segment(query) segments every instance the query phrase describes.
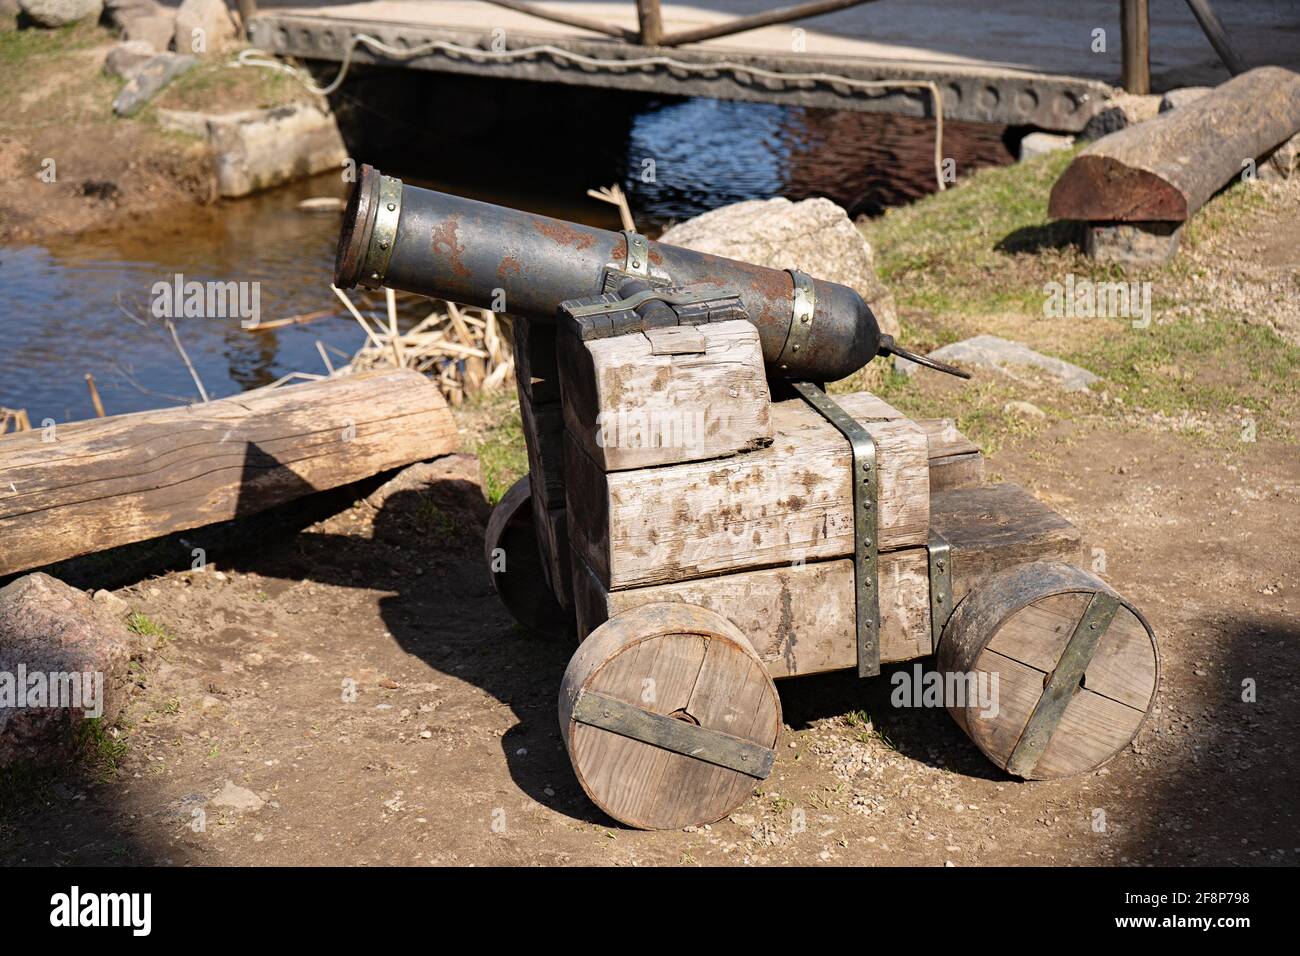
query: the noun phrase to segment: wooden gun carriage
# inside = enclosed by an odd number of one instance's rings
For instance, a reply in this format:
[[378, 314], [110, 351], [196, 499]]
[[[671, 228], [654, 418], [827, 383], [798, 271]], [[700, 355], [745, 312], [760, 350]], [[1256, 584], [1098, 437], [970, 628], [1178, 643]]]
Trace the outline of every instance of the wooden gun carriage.
[[[936, 655], [936, 669], [970, 687], [994, 688], [996, 700], [970, 695], [944, 704], [985, 756], [1017, 778], [1046, 779], [1092, 771], [1127, 746], [1151, 709], [1160, 667], [1155, 637], [1139, 611], [1100, 578], [1073, 565], [1083, 549], [1078, 530], [1016, 484], [985, 484], [983, 454], [947, 420], [911, 420], [871, 393], [829, 396], [814, 385], [768, 382], [753, 325], [725, 319], [585, 339], [563, 325], [515, 320], [516, 369], [530, 472], [502, 498], [489, 525], [485, 551], [496, 588], [515, 618], [532, 629], [581, 637], [559, 689], [560, 728], [581, 787], [612, 818], [647, 830], [699, 825], [727, 816], [771, 770], [782, 720], [774, 680], [838, 669], [879, 675], [880, 665]], [[773, 389], [789, 389], [793, 397], [772, 402]]]
[[985, 484], [982, 453], [948, 421], [913, 421], [866, 392], [829, 398], [816, 386], [767, 381], [758, 334], [747, 321], [723, 319], [584, 339], [564, 325], [517, 319], [514, 329], [519, 394], [530, 472], [505, 494], [490, 521], [485, 551], [497, 590], [514, 617], [529, 628], [582, 638], [564, 675], [558, 703], [562, 734], [579, 781], [593, 801], [616, 820], [641, 828], [675, 828], [718, 820], [739, 805], [772, 769], [782, 718], [774, 680], [847, 668], [871, 677], [884, 664], [934, 656], [938, 671], [995, 689], [997, 700], [946, 700], [948, 710], [985, 756], [1015, 777], [1050, 779], [1095, 769], [1129, 744], [1153, 704], [1159, 664], [1153, 632], [1137, 609], [1096, 576], [1070, 563], [1080, 558], [1081, 536], [1071, 524], [1014, 483]]

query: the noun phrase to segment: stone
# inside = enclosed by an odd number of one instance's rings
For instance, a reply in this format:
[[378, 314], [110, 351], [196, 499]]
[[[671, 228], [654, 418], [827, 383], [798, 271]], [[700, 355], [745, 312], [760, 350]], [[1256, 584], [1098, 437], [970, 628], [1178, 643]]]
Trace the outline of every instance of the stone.
[[1164, 264], [1178, 252], [1182, 228], [1181, 222], [1104, 223], [1089, 222], [1084, 225], [1084, 253], [1097, 262], [1139, 267]]
[[230, 809], [242, 812], [255, 812], [263, 808], [266, 802], [250, 789], [237, 785], [228, 779], [222, 789], [209, 802], [214, 807]]
[[103, 7], [103, 0], [18, 0], [19, 10], [27, 15], [35, 25], [47, 28], [57, 28], [89, 19], [96, 20], [100, 17]]
[[795, 202], [779, 198], [752, 200], [722, 207], [669, 228], [658, 241], [777, 269], [796, 268], [820, 279], [840, 283], [853, 289], [870, 305], [883, 333], [898, 336], [899, 329], [894, 299], [876, 275], [872, 248], [842, 208], [822, 197]]
[[171, 44], [175, 28], [175, 12], [165, 10], [157, 14], [140, 16], [128, 21], [123, 28], [123, 36], [126, 40], [147, 42], [156, 53], [167, 52]]
[[1070, 135], [1061, 135], [1043, 132], [1034, 132], [1025, 136], [1020, 143], [1019, 158], [1021, 162], [1059, 150], [1072, 148], [1074, 142], [1074, 137]]
[[165, 8], [155, 0], [103, 0], [104, 18], [113, 26], [121, 30], [131, 21], [146, 16], [156, 16], [162, 13]]
[[201, 55], [212, 55], [220, 53], [236, 44], [239, 32], [224, 0], [182, 0], [176, 14], [174, 38], [176, 52]]
[[1297, 134], [1273, 150], [1257, 167], [1259, 180], [1267, 181], [1289, 180], [1300, 166], [1300, 134]]
[[[1037, 352], [1022, 343], [990, 335], [981, 335], [939, 348], [929, 354], [931, 358], [965, 367], [987, 368], [1004, 370], [1008, 368], [1034, 368], [1057, 380], [1061, 388], [1067, 391], [1087, 391], [1090, 385], [1100, 382], [1100, 378], [1089, 371], [1060, 359]], [[921, 366], [901, 358], [896, 364], [897, 373], [910, 376]]]
[[1094, 140], [1132, 125], [1154, 118], [1159, 113], [1161, 97], [1157, 95], [1144, 95], [1120, 93], [1105, 101], [1100, 111], [1091, 117], [1079, 137], [1086, 141]]
[[1162, 113], [1181, 107], [1195, 101], [1211, 91], [1212, 87], [1196, 86], [1194, 87], [1183, 87], [1171, 90], [1163, 94], [1160, 101], [1158, 111]]
[[[104, 726], [111, 725], [124, 704], [127, 669], [133, 650], [133, 638], [114, 607], [94, 601], [91, 596], [39, 571], [19, 578], [0, 590], [0, 769], [23, 763], [44, 764], [70, 756], [81, 738], [86, 718], [100, 718]], [[38, 682], [46, 684], [49, 693], [59, 692], [59, 700], [51, 696], [35, 697]]]
[[449, 515], [470, 520], [485, 528], [492, 511], [482, 492], [480, 463], [476, 455], [454, 454], [441, 457], [431, 462], [421, 462], [408, 466], [363, 499], [374, 511], [389, 513], [399, 510], [410, 510], [412, 504], [420, 500]]
[[130, 79], [134, 72], [157, 53], [149, 43], [139, 40], [127, 40], [115, 44], [109, 51], [105, 58], [103, 69], [106, 74], [124, 79]]
[[208, 135], [208, 114], [195, 111], [175, 110], [160, 108], [155, 111], [155, 119], [160, 127], [171, 131], [184, 133], [206, 139]]
[[338, 170], [348, 155], [332, 113], [313, 103], [304, 102], [266, 109], [209, 117], [208, 133], [215, 152], [215, 163], [219, 195], [225, 197], [238, 197], [329, 170]]
[[194, 67], [198, 61], [192, 56], [161, 52], [139, 66], [114, 100], [112, 109], [116, 115], [124, 117], [134, 116], [171, 81]]

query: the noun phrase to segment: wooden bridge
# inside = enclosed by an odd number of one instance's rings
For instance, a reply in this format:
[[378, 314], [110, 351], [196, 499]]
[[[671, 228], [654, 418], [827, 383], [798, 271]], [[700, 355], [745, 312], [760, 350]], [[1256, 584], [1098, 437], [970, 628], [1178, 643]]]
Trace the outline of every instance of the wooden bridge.
[[1206, 0], [1150, 0], [1092, 0], [1060, 4], [1034, 0], [813, 0], [775, 9], [760, 0], [697, 0], [690, 5], [647, 0], [553, 0], [377, 0], [292, 6], [239, 0], [252, 43], [274, 54], [346, 64], [366, 64], [667, 94], [930, 116], [940, 100], [945, 118], [1078, 132], [1122, 83], [1132, 91], [1220, 81], [1239, 68], [1243, 49], [1250, 66], [1267, 62], [1300, 67], [1300, 21], [1290, 0], [1260, 0], [1243, 10], [1234, 5], [1226, 33]]

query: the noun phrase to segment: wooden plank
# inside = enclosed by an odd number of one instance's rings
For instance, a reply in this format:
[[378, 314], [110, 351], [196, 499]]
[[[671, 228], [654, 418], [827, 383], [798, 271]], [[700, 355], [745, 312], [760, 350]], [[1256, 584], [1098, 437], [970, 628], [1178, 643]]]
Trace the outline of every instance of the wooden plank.
[[1010, 482], [990, 485], [954, 489], [934, 494], [931, 499], [931, 525], [952, 545], [953, 600], [959, 600], [983, 577], [1014, 565], [1035, 560], [1055, 559], [1067, 562], [1078, 559], [1081, 548], [1081, 534], [1071, 523], [1040, 502], [1024, 489]]
[[[854, 605], [853, 564], [849, 558], [798, 565], [777, 567], [612, 592], [606, 590], [585, 562], [577, 561], [574, 568], [574, 597], [580, 638], [616, 614], [651, 603], [670, 601], [695, 605], [713, 610], [734, 623], [746, 635], [774, 678], [851, 668], [857, 665]], [[929, 653], [928, 569], [925, 550], [913, 548], [880, 556], [881, 661], [886, 662], [914, 659]]]
[[206, 404], [108, 417], [58, 426], [50, 442], [40, 430], [2, 437], [0, 446], [0, 574], [6, 574], [101, 550], [251, 514], [316, 491], [337, 487], [386, 470], [455, 451], [459, 442], [456, 425], [438, 388], [413, 369], [370, 372], [238, 396]]
[[527, 396], [529, 400], [538, 405], [560, 402], [560, 386], [556, 352], [556, 327], [554, 323], [545, 323], [512, 315], [512, 333], [517, 382], [521, 397]]
[[565, 508], [544, 509], [540, 516], [534, 511], [538, 538], [538, 547], [541, 554], [548, 584], [560, 605], [568, 611], [573, 608], [571, 555], [568, 539], [568, 523]]
[[625, 470], [729, 456], [771, 444], [770, 398], [758, 332], [749, 321], [730, 321], [691, 327], [665, 328], [582, 342], [575, 336], [562, 336], [559, 352], [565, 428], [593, 462], [606, 471]]
[[1300, 130], [1300, 75], [1277, 66], [1252, 69], [1228, 81], [1193, 102], [1101, 138], [1079, 153], [1054, 185], [1049, 199], [1049, 214], [1052, 218], [1112, 222], [1184, 222], [1222, 186], [1243, 172], [1243, 163], [1260, 158]]
[[[833, 426], [800, 400], [772, 405], [774, 440], [772, 446], [718, 461], [690, 462], [642, 470], [605, 473], [566, 433], [565, 466], [571, 545], [610, 590], [689, 579], [714, 573], [848, 556], [853, 546], [850, 446]], [[928, 440], [920, 427], [904, 419], [883, 420], [875, 413], [890, 406], [867, 393], [836, 398], [871, 433], [876, 442], [879, 478], [878, 535], [881, 551], [925, 544], [929, 530]]]
[[[723, 615], [745, 633], [774, 678], [856, 667], [853, 568], [850, 558], [776, 567], [614, 591], [605, 590], [596, 574], [581, 560], [574, 565], [574, 600], [580, 637], [615, 614], [652, 602], [675, 601], [701, 606]], [[1042, 558], [1071, 559], [1077, 552], [1077, 540], [1072, 535], [1043, 531], [1042, 506], [1015, 485], [995, 485], [993, 494], [979, 497], [995, 530], [1016, 526], [1016, 514], [1001, 514], [996, 509], [1029, 507], [1028, 519], [1021, 523], [1025, 536], [994, 532], [986, 539], [977, 532], [956, 535], [951, 557], [964, 594], [979, 574]], [[930, 618], [927, 550], [914, 548], [880, 555], [881, 660], [887, 662], [909, 660], [930, 654]], [[1056, 617], [1046, 617], [1044, 609], [1027, 608], [1012, 635], [1024, 633], [1027, 662], [1049, 671], [1066, 639], [1074, 626], [1063, 603]], [[1087, 676], [1090, 688], [1125, 702], [1141, 694], [1142, 677], [1137, 671], [1131, 679], [1118, 669], [1142, 664], [1133, 654], [1116, 646], [1113, 663], [1105, 649], [1117, 642], [1109, 631]], [[932, 495], [932, 515], [972, 515], [974, 509], [949, 505], [945, 492]], [[1054, 628], [1066, 629], [1055, 646]], [[1014, 656], [1020, 648], [998, 648]]]
[[535, 404], [524, 395], [521, 387], [519, 396], [521, 420], [534, 495], [540, 506], [548, 509], [565, 507], [565, 479], [563, 441], [563, 412], [559, 403]]

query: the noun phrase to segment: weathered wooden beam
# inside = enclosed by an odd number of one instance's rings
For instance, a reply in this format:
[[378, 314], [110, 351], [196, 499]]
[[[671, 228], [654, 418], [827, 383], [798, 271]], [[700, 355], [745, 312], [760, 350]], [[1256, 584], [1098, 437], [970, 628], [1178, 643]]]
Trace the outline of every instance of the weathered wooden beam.
[[1221, 187], [1253, 162], [1300, 130], [1300, 75], [1283, 68], [1270, 66], [1253, 69], [1225, 83], [1194, 102], [1104, 137], [1080, 152], [1052, 188], [1048, 212], [1052, 218], [1108, 222], [1184, 222]]
[[1225, 28], [1208, 0], [1186, 0], [1189, 6], [1206, 36], [1224, 64], [1232, 75], [1236, 76], [1246, 71], [1247, 67], [1245, 62], [1233, 46]]
[[542, 19], [588, 30], [634, 43], [638, 41], [637, 32], [588, 18], [546, 9], [524, 0], [483, 0], [483, 2], [509, 9]]
[[1148, 0], [1121, 0], [1121, 28], [1122, 62], [1121, 85], [1128, 93], [1144, 95], [1150, 93], [1149, 18]]
[[872, 0], [813, 0], [807, 2], [725, 21], [717, 24], [671, 33], [661, 37], [659, 43], [663, 46], [674, 46], [732, 35], [772, 24], [807, 18], [876, 1]]
[[386, 470], [453, 452], [459, 443], [456, 425], [437, 386], [412, 369], [371, 372], [229, 398], [205, 404], [94, 419], [0, 438], [0, 572], [5, 574], [254, 513], [302, 496], [347, 484]]

